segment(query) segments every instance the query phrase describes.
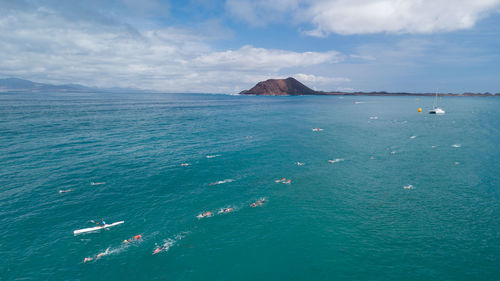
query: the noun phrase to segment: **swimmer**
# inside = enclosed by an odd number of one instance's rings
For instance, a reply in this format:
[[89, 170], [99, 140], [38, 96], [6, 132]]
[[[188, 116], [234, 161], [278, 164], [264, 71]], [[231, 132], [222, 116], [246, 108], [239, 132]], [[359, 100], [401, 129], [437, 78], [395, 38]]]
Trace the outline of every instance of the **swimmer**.
[[403, 187], [405, 188], [403, 189], [413, 189], [414, 188], [413, 185], [408, 185]]
[[166, 244], [161, 246], [157, 246], [157, 248], [153, 251], [152, 255], [154, 255], [159, 253], [164, 250], [168, 250], [171, 245], [172, 244], [167, 244], [166, 242]]
[[212, 216], [212, 213], [209, 211], [207, 211], [207, 212], [199, 214], [197, 217], [199, 219], [206, 217], [208, 217]]
[[135, 241], [141, 240], [142, 239], [142, 235], [135, 235], [133, 238], [126, 240], [123, 241], [123, 243], [129, 243]]
[[94, 260], [96, 260], [107, 254], [108, 248], [105, 252], [99, 253], [98, 256], [97, 254], [95, 258], [84, 258], [84, 262], [83, 260], [84, 263]]
[[218, 213], [220, 214], [224, 213], [228, 213], [233, 211], [233, 208], [229, 208], [231, 207], [227, 208], [224, 208], [220, 209]]
[[250, 205], [251, 207], [255, 207], [262, 206], [265, 201], [265, 198], [261, 198], [263, 199], [258, 200]]
[[209, 159], [221, 156], [218, 154], [214, 155], [207, 155], [206, 158]]
[[188, 166], [191, 164], [187, 163], [182, 163], [181, 166], [186, 167], [184, 166]]
[[217, 185], [227, 183], [233, 182], [235, 180], [231, 179], [224, 179], [226, 180], [222, 180], [215, 182], [210, 183], [210, 185]]
[[92, 186], [99, 185], [103, 185], [107, 183], [104, 182], [92, 182], [90, 183]]
[[297, 165], [300, 166], [304, 165], [304, 163], [300, 162], [296, 162]]
[[312, 131], [322, 131], [325, 129], [319, 128], [313, 128]]
[[96, 259], [98, 259], [107, 254], [105, 253], [107, 252], [101, 252], [103, 253], [99, 253], [96, 257]]

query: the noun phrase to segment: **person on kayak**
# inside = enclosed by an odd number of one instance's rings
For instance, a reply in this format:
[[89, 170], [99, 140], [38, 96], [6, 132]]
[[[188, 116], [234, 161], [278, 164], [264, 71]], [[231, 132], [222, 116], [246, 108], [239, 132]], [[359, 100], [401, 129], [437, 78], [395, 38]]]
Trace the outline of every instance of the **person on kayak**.
[[101, 221], [99, 225], [100, 226], [102, 227], [106, 225], [106, 223], [103, 219], [102, 217], [101, 220]]

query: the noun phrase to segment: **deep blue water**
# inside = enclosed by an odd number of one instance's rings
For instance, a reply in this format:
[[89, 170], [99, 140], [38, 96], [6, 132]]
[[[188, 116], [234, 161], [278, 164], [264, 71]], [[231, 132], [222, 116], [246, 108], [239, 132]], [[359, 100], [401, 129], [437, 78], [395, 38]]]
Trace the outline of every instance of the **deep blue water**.
[[[425, 113], [432, 105], [433, 97], [254, 97], [218, 95], [167, 94], [2, 94], [0, 99], [0, 280], [500, 280], [500, 98], [444, 97], [440, 102], [447, 112], [443, 117]], [[72, 230], [94, 226], [90, 221], [102, 218], [109, 222], [124, 220], [124, 224], [99, 232], [75, 236]], [[121, 241], [142, 234], [142, 240], [126, 244]], [[207, 210], [216, 215], [198, 220], [197, 215]], [[234, 212], [218, 215], [217, 210], [231, 206]], [[265, 197], [264, 205], [254, 208], [249, 204]], [[275, 183], [280, 178], [291, 179], [291, 184]], [[156, 247], [166, 245], [160, 253], [152, 255]], [[234, 180], [216, 185], [209, 184], [227, 179]], [[416, 112], [422, 106], [424, 113]], [[86, 257], [94, 259], [84, 263]]]

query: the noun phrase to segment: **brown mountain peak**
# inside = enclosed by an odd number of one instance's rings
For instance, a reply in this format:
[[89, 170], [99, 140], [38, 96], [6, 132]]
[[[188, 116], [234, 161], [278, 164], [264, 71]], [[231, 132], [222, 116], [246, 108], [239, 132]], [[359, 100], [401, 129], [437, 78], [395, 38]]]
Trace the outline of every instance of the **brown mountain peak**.
[[243, 91], [239, 94], [256, 95], [278, 95], [282, 96], [289, 95], [311, 95], [318, 94], [317, 92], [311, 89], [292, 77], [289, 77], [285, 79], [270, 79], [257, 83], [254, 87], [249, 90]]

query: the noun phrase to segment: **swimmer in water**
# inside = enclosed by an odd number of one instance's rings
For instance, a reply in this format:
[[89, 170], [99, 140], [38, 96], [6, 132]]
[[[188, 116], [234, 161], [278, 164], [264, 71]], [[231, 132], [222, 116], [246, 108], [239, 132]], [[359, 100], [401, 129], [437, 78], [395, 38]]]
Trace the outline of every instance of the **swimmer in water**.
[[182, 163], [181, 166], [189, 166], [191, 164], [187, 163]]
[[199, 214], [197, 217], [199, 219], [206, 217], [209, 217], [213, 214], [209, 211], [207, 211], [207, 212]]
[[158, 254], [159, 253], [164, 250], [168, 250], [168, 248], [172, 245], [166, 244], [161, 246], [157, 246], [157, 248], [153, 251], [152, 255]]
[[107, 250], [104, 252], [100, 253], [94, 258], [84, 258], [84, 261], [83, 262], [85, 263], [89, 261], [96, 260], [100, 258], [105, 255], [106, 255], [107, 251]]
[[233, 211], [233, 208], [229, 208], [231, 207], [227, 208], [222, 208], [219, 212], [219, 214], [224, 213], [228, 213]]
[[92, 186], [97, 185], [103, 185], [106, 183], [104, 182], [91, 182], [91, 185], [94, 185]]
[[169, 248], [169, 246], [168, 245], [164, 245], [162, 246], [157, 246], [157, 248], [153, 251], [152, 255], [158, 254], [159, 253], [164, 250]]
[[124, 242], [122, 243], [129, 243], [135, 241], [141, 240], [142, 239], [142, 235], [137, 235], [132, 238], [127, 240], [122, 241]]
[[265, 198], [261, 198], [263, 199], [258, 200], [250, 205], [251, 207], [255, 207], [262, 206], [265, 201]]

